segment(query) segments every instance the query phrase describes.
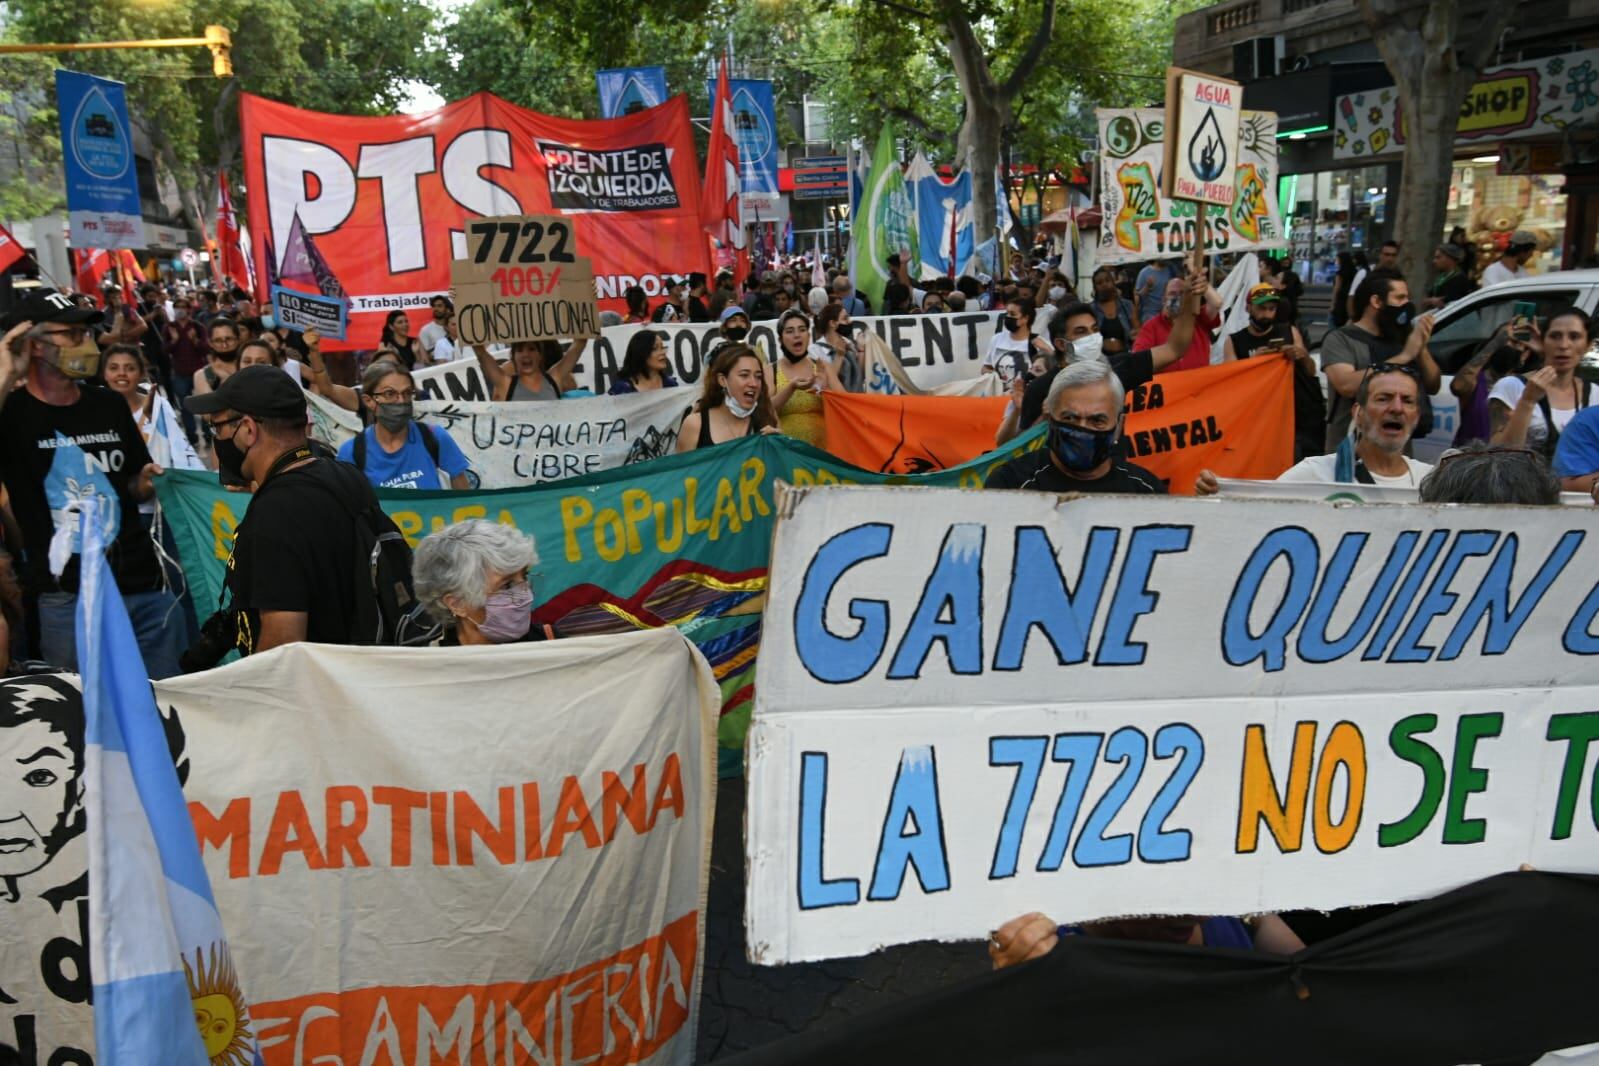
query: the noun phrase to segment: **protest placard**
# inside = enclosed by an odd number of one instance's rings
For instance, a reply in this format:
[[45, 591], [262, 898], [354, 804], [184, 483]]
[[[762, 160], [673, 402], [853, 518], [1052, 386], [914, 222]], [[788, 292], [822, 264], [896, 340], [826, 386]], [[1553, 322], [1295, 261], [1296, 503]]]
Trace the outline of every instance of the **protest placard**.
[[324, 337], [343, 339], [345, 335], [347, 308], [344, 300], [289, 289], [275, 284], [271, 289], [272, 306], [276, 321], [279, 325], [294, 331], [316, 330]]
[[747, 928], [752, 959], [771, 963], [854, 955], [913, 940], [977, 938], [1015, 916], [1038, 910], [1063, 923], [1139, 914], [1231, 915], [1421, 898], [1526, 862], [1545, 870], [1599, 872], [1599, 822], [1589, 816], [1599, 688], [1599, 514], [1565, 508], [1483, 508], [1129, 497], [1061, 500], [1045, 494], [816, 486], [781, 496], [749, 748]]
[[[1000, 311], [933, 315], [863, 316], [852, 321], [857, 334], [875, 333], [913, 385], [928, 391], [956, 382], [968, 382], [979, 375]], [[723, 342], [716, 325], [675, 322], [625, 325], [603, 328], [578, 358], [573, 373], [580, 386], [603, 395], [617, 378], [629, 342], [640, 330], [649, 329], [664, 334], [673, 374], [682, 384], [698, 384], [712, 349]], [[420, 393], [427, 398], [486, 402], [490, 397], [476, 362], [468, 359], [417, 370], [414, 374]], [[746, 341], [774, 360], [779, 349], [774, 321], [755, 321]], [[867, 367], [866, 390], [885, 394], [902, 390], [882, 362]]]
[[1243, 85], [1230, 80], [1172, 67], [1167, 71], [1164, 190], [1168, 197], [1194, 202], [1230, 206], [1235, 197], [1235, 173], [1243, 99]]
[[[614, 396], [589, 397], [560, 402], [462, 402], [425, 400], [415, 403], [415, 421], [447, 431], [469, 461], [481, 489], [511, 488], [570, 478], [662, 457], [674, 451], [681, 422], [697, 395], [696, 390], [678, 388]], [[313, 394], [307, 394], [313, 412], [312, 435], [335, 449], [362, 430], [355, 415]]]
[[467, 257], [452, 261], [451, 273], [460, 343], [468, 346], [563, 338], [585, 338], [599, 336], [592, 271], [589, 259], [575, 255], [571, 223], [561, 216], [521, 215], [478, 219], [467, 223]]
[[[158, 683], [156, 690], [217, 905], [230, 937], [232, 961], [207, 959], [190, 978], [197, 1006], [217, 1018], [240, 1017], [245, 1004], [267, 1066], [328, 1062], [513, 1061], [682, 1064], [693, 1061], [714, 787], [713, 743], [717, 689], [703, 658], [676, 633], [662, 631], [499, 648], [355, 649], [297, 643], [211, 672]], [[0, 980], [9, 1016], [0, 1041], [25, 1048], [26, 1063], [90, 1063], [94, 1052], [83, 915], [99, 885], [84, 884], [82, 813], [61, 822], [44, 867], [13, 885], [19, 897], [0, 946]], [[65, 746], [81, 743], [82, 699], [51, 677], [0, 682], [5, 729], [47, 721]]]

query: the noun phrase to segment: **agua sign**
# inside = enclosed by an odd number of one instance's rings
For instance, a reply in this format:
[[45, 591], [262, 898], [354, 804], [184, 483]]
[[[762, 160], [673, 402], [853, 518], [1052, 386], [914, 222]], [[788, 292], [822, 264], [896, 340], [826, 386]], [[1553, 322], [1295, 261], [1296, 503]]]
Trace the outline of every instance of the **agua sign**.
[[1235, 191], [1234, 165], [1237, 158], [1242, 101], [1242, 86], [1235, 82], [1176, 68], [1169, 68], [1167, 84], [1164, 186], [1167, 197], [1207, 204], [1232, 205]]
[[1599, 823], [1590, 817], [1599, 688], [1599, 514], [1563, 508], [1465, 508], [1133, 497], [1062, 501], [1048, 494], [833, 487], [791, 491], [780, 498], [750, 740], [747, 921], [752, 958], [768, 964], [858, 954], [908, 940], [978, 938], [1008, 919], [1036, 909], [1066, 923], [1137, 914], [1234, 914], [1366, 904], [1427, 896], [1527, 862], [1543, 870], [1599, 872]]

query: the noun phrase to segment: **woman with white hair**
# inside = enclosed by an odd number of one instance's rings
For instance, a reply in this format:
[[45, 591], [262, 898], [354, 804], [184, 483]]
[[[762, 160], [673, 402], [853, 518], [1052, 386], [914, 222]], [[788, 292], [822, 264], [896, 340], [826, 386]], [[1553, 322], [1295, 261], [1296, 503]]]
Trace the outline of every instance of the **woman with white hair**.
[[445, 527], [422, 540], [416, 548], [412, 568], [414, 589], [423, 606], [447, 628], [438, 643], [443, 646], [498, 644], [548, 640], [559, 636], [550, 625], [532, 626], [533, 595], [527, 572], [539, 562], [533, 539], [515, 528], [485, 519], [470, 519]]
[[814, 286], [808, 291], [807, 300], [810, 314], [814, 319], [829, 303], [831, 298], [827, 288], [820, 286]]

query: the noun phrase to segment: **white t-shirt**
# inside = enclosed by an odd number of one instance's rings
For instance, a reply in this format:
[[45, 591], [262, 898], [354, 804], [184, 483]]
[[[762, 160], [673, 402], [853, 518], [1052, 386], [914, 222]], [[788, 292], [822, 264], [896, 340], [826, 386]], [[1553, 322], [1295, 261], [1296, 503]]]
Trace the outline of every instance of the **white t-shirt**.
[[993, 337], [982, 367], [985, 371], [992, 368], [1006, 388], [1029, 368], [1033, 355], [1033, 341], [1031, 337], [1023, 340], [1014, 340], [1007, 332], [997, 332]]
[[[1495, 385], [1489, 395], [1490, 403], [1501, 402], [1513, 412], [1526, 390], [1522, 378], [1512, 375], [1501, 379]], [[1549, 437], [1548, 427], [1541, 404], [1533, 408], [1528, 424], [1526, 439], [1527, 446], [1535, 450], [1541, 450]], [[1550, 410], [1557, 432], [1563, 432], [1578, 408], [1564, 409], [1555, 406], [1554, 397], [1546, 397], [1550, 402]], [[1594, 406], [1599, 400], [1599, 391], [1579, 379], [1573, 378], [1580, 406]], [[1569, 399], [1567, 395], [1559, 398], [1563, 400]]]
[[[1335, 479], [1337, 457], [1334, 452], [1304, 459], [1279, 477], [1277, 481], [1303, 483], [1337, 483]], [[1418, 488], [1423, 478], [1433, 469], [1431, 465], [1409, 457], [1404, 457], [1409, 469], [1407, 474], [1396, 476], [1385, 476], [1369, 470], [1375, 484], [1382, 487]]]
[[418, 336], [418, 341], [423, 349], [431, 355], [439, 341], [446, 338], [447, 334], [444, 326], [436, 321], [431, 321], [424, 325]]
[[1484, 288], [1499, 283], [1526, 276], [1526, 272], [1521, 269], [1511, 269], [1502, 258], [1489, 265], [1482, 273], [1481, 284]]
[[465, 349], [458, 349], [452, 341], [446, 336], [438, 340], [432, 352], [433, 363], [437, 364], [450, 362], [466, 358], [468, 354]]
[[1360, 268], [1357, 272], [1346, 295], [1348, 297], [1353, 297], [1354, 293], [1357, 292], [1368, 272], [1367, 268]]

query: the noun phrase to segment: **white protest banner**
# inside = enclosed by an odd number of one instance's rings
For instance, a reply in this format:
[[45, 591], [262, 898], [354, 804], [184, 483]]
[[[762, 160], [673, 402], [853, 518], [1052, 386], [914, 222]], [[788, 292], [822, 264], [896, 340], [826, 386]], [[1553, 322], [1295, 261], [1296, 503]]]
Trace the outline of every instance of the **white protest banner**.
[[[633, 394], [593, 397], [557, 402], [464, 403], [426, 400], [415, 403], [416, 421], [447, 431], [469, 461], [481, 488], [508, 488], [573, 477], [672, 454], [681, 421], [698, 395], [698, 390], [680, 387]], [[361, 430], [357, 416], [309, 393], [314, 437], [336, 449]]]
[[[943, 384], [977, 378], [1001, 312], [977, 311], [936, 315], [863, 316], [852, 320], [856, 331], [870, 330], [882, 338], [916, 386], [930, 391]], [[602, 395], [617, 378], [629, 341], [642, 329], [664, 332], [673, 375], [683, 384], [699, 384], [709, 352], [722, 341], [716, 324], [653, 323], [606, 327], [587, 346], [577, 361], [573, 372], [580, 386]], [[474, 358], [416, 370], [415, 377], [419, 391], [427, 398], [475, 401], [491, 399]], [[755, 321], [746, 339], [770, 359], [775, 359], [778, 347], [774, 321]]]
[[571, 223], [557, 215], [518, 215], [475, 219], [467, 224], [468, 257], [451, 262], [451, 278], [461, 345], [466, 345], [598, 336], [593, 273], [590, 260], [575, 255]]
[[267, 1065], [371, 1061], [690, 1063], [693, 1057], [714, 783], [715, 682], [703, 658], [673, 630], [494, 648], [364, 649], [293, 645], [201, 675], [157, 684], [161, 705], [173, 708], [187, 736], [187, 797]]
[[[1200, 239], [1198, 208], [1193, 202], [1165, 196], [1161, 187], [1166, 119], [1160, 108], [1096, 109], [1100, 140], [1100, 173], [1102, 220], [1096, 262], [1113, 264], [1156, 258], [1173, 258], [1189, 253]], [[1230, 206], [1207, 206], [1204, 245], [1208, 253], [1287, 248], [1287, 240], [1278, 206], [1277, 189], [1280, 172], [1276, 136], [1278, 125], [1275, 113], [1244, 110], [1239, 127], [1238, 149], [1232, 165], [1236, 192]]]
[[751, 957], [766, 964], [860, 954], [914, 939], [970, 939], [1032, 910], [1066, 923], [1137, 914], [1228, 915], [1421, 898], [1524, 863], [1552, 871], [1599, 872], [1591, 739], [1599, 738], [1599, 512], [1566, 508], [1489, 508], [1135, 497], [1063, 499], [1043, 493], [832, 487], [797, 490], [780, 499], [749, 749], [747, 925]]
[[[1338, 503], [1417, 503], [1420, 498], [1419, 488], [1397, 487], [1361, 484], [1219, 478], [1220, 495], [1239, 498], [1289, 500], [1322, 500]], [[1587, 493], [1562, 492], [1559, 501], [1562, 506], [1592, 507], [1595, 503]]]
[[1230, 207], [1235, 199], [1235, 176], [1233, 164], [1237, 156], [1243, 88], [1240, 83], [1174, 67], [1167, 71], [1164, 191], [1169, 198]]

